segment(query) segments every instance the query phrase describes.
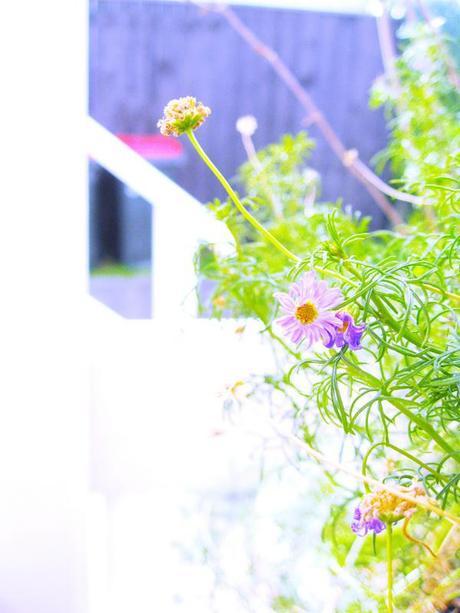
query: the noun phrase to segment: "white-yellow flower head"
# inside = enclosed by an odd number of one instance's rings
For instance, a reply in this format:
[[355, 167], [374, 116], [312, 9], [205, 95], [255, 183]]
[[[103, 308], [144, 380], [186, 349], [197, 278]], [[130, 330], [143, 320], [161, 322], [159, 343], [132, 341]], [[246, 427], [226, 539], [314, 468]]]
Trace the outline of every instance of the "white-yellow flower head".
[[204, 106], [201, 102], [197, 102], [196, 98], [189, 96], [171, 100], [164, 108], [163, 116], [157, 123], [161, 133], [166, 136], [173, 136], [177, 137], [191, 130], [196, 130], [205, 120], [211, 113], [211, 108]]

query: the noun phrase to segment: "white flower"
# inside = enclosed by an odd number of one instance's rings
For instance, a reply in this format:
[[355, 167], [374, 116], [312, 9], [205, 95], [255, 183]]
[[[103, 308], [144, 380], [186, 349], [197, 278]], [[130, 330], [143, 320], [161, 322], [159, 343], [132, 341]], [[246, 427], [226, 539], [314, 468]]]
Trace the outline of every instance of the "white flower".
[[251, 115], [247, 115], [239, 118], [236, 123], [236, 127], [237, 131], [241, 134], [245, 136], [251, 137], [256, 131], [258, 126], [257, 121], [255, 117]]

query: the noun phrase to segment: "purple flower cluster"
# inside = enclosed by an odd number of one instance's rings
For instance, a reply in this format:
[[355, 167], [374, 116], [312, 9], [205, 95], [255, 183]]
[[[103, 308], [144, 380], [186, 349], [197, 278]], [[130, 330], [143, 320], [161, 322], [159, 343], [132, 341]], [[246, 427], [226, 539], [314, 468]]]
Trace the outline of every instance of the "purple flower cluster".
[[343, 322], [341, 326], [336, 328], [334, 335], [330, 335], [330, 339], [324, 344], [328, 348], [336, 347], [340, 348], [347, 344], [351, 350], [355, 351], [361, 348], [361, 337], [366, 327], [366, 324], [356, 325], [352, 316], [348, 313], [343, 311], [344, 312], [337, 312], [335, 315]]
[[364, 536], [370, 531], [374, 531], [376, 535], [383, 531], [386, 527], [385, 523], [376, 517], [372, 517], [368, 519], [365, 518], [359, 506], [355, 510], [353, 516], [353, 520], [351, 524], [351, 530], [359, 536]]
[[353, 351], [361, 348], [361, 337], [365, 329], [365, 324], [355, 325], [352, 315], [344, 311], [335, 312], [333, 308], [343, 301], [343, 295], [339, 289], [329, 287], [327, 282], [317, 280], [315, 271], [309, 271], [296, 283], [292, 284], [287, 293], [275, 292], [275, 297], [279, 302], [284, 315], [276, 321], [282, 327], [285, 334], [296, 344], [303, 340], [309, 346], [315, 342], [321, 340], [327, 348], [348, 346]]

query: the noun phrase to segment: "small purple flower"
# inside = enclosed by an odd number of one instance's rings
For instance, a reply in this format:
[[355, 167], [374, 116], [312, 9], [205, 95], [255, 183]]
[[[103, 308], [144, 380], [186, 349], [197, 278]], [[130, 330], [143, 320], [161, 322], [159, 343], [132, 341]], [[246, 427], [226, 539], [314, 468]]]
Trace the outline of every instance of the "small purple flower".
[[289, 337], [293, 343], [298, 343], [304, 339], [308, 347], [319, 340], [326, 342], [332, 337], [336, 338], [336, 329], [342, 324], [341, 319], [337, 317], [332, 309], [344, 299], [342, 293], [339, 289], [329, 287], [328, 282], [318, 280], [314, 272], [310, 271], [304, 274], [300, 280], [290, 286], [288, 293], [277, 292], [273, 295], [280, 303], [284, 316], [278, 319], [277, 323], [283, 328], [285, 335]]
[[336, 313], [336, 317], [340, 319], [341, 325], [337, 326], [333, 334], [330, 334], [328, 341], [324, 344], [328, 348], [332, 348], [334, 345], [340, 348], [347, 344], [351, 350], [355, 351], [361, 348], [361, 337], [366, 327], [366, 324], [359, 325], [355, 325], [354, 318], [348, 313], [344, 311]]
[[368, 519], [365, 518], [359, 506], [354, 509], [353, 520], [351, 526], [352, 531], [359, 536], [364, 536], [370, 531], [374, 531], [376, 535], [383, 531], [386, 527], [385, 523], [376, 517], [372, 517]]

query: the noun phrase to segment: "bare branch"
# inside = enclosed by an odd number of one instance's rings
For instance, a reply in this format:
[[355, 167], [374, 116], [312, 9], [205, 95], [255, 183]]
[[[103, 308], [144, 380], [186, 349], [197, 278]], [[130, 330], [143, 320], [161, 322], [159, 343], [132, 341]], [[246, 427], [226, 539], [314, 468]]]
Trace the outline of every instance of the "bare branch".
[[271, 190], [267, 182], [263, 177], [263, 167], [259, 159], [251, 136], [247, 134], [240, 134], [243, 146], [249, 161], [255, 170], [259, 178], [263, 190], [272, 207], [274, 215], [279, 219], [282, 217], [282, 207], [276, 195]]
[[270, 420], [269, 423], [277, 434], [283, 439], [316, 460], [322, 465], [328, 466], [335, 470], [339, 471], [373, 488], [380, 488], [400, 498], [434, 513], [448, 520], [454, 525], [460, 525], [460, 517], [452, 514], [439, 507], [436, 502], [427, 497], [419, 497], [392, 485], [377, 480], [353, 469], [348, 468], [342, 463], [334, 460], [315, 450], [303, 440], [289, 432], [282, 430], [279, 423], [275, 420]]
[[276, 52], [261, 41], [239, 18], [234, 11], [224, 5], [207, 5], [207, 9], [222, 14], [235, 31], [248, 43], [251, 48], [268, 62], [306, 110], [308, 114], [309, 123], [315, 123], [329, 145], [341, 162], [356, 179], [361, 182], [374, 199], [379, 207], [394, 225], [403, 224], [403, 219], [384, 195], [403, 201], [416, 204], [421, 204], [421, 198], [395, 189], [388, 185], [381, 179], [365, 164], [359, 158], [358, 151], [347, 149], [324, 115], [293, 73], [279, 57]]
[[397, 97], [399, 95], [401, 88], [398, 76], [396, 70], [396, 53], [391, 26], [391, 21], [386, 8], [383, 4], [382, 7], [382, 13], [376, 18], [377, 24], [377, 29], [381, 54], [385, 72], [394, 91]]

